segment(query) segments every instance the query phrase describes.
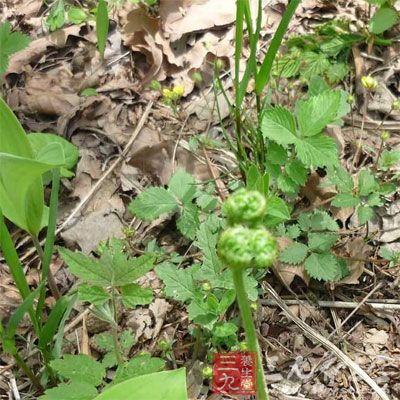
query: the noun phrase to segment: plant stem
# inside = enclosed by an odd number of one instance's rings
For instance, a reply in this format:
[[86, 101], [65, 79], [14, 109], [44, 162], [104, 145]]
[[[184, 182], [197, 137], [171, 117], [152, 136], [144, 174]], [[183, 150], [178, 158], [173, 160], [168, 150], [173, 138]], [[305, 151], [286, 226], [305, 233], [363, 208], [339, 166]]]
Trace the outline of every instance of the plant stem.
[[[60, 172], [59, 168], [53, 169], [52, 187], [50, 199], [49, 217], [48, 222], [44, 252], [42, 260], [42, 265], [41, 282], [49, 281], [49, 285], [53, 294], [56, 299], [60, 298], [61, 296], [50, 269], [51, 258], [53, 253], [55, 238], [55, 233], [57, 220], [58, 200], [60, 181]], [[41, 322], [43, 314], [43, 309], [45, 300], [46, 290], [44, 285], [40, 293], [36, 311], [38, 320]]]
[[233, 279], [235, 287], [237, 299], [244, 329], [246, 335], [246, 339], [249, 351], [256, 353], [256, 361], [257, 377], [256, 381], [257, 389], [257, 400], [268, 400], [269, 397], [265, 381], [262, 359], [257, 339], [256, 331], [253, 320], [250, 306], [248, 300], [243, 278], [243, 270], [236, 268], [232, 268]]
[[[54, 278], [49, 268], [47, 278], [49, 285], [51, 291], [53, 296], [56, 300], [60, 298], [61, 296]], [[37, 237], [31, 236], [33, 242], [40, 259], [42, 263], [42, 268], [43, 266], [44, 252]]]
[[112, 326], [112, 334], [115, 353], [118, 365], [120, 365], [124, 362], [121, 348], [118, 336], [118, 327], [117, 323], [118, 315], [116, 300], [115, 294], [115, 290], [116, 289], [112, 288], [112, 292], [111, 299], [113, 311], [114, 322]]
[[37, 390], [41, 393], [45, 392], [44, 391], [43, 387], [38, 379], [30, 368], [25, 362], [21, 356], [16, 352], [13, 355], [13, 356], [17, 364], [30, 380]]

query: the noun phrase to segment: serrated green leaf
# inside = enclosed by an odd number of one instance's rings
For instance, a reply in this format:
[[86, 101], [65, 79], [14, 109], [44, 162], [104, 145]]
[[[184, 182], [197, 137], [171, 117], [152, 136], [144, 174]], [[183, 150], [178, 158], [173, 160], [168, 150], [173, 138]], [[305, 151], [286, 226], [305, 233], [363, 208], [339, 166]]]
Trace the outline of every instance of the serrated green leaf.
[[86, 382], [94, 386], [98, 386], [102, 383], [105, 376], [105, 369], [101, 364], [85, 354], [73, 355], [66, 354], [63, 358], [51, 361], [50, 365], [56, 372], [66, 379], [73, 381]]
[[200, 224], [199, 215], [199, 211], [195, 204], [188, 203], [183, 206], [180, 217], [177, 220], [176, 225], [180, 232], [187, 238], [192, 240], [195, 238], [197, 229], [198, 229]]
[[358, 207], [357, 211], [357, 215], [359, 220], [359, 222], [362, 226], [364, 224], [371, 219], [373, 215], [373, 211], [372, 207], [366, 205]]
[[379, 168], [384, 171], [388, 171], [387, 170], [395, 165], [400, 163], [400, 150], [394, 150], [388, 151], [390, 150], [384, 150], [381, 155], [380, 159], [379, 160]]
[[111, 352], [114, 350], [114, 342], [111, 333], [99, 333], [94, 336], [94, 340], [96, 344], [100, 349], [104, 351]]
[[150, 187], [136, 197], [130, 204], [128, 208], [131, 212], [142, 220], [151, 221], [157, 218], [163, 214], [174, 212], [178, 206], [176, 199], [172, 193], [161, 187]]
[[349, 69], [347, 65], [347, 64], [339, 62], [336, 63], [332, 64], [331, 64], [328, 69], [327, 68], [326, 74], [328, 81], [332, 84], [336, 84], [344, 80], [348, 73], [349, 73]]
[[336, 195], [332, 201], [331, 204], [336, 207], [354, 207], [358, 205], [360, 201], [358, 197], [353, 195], [349, 193], [342, 193], [337, 195]]
[[354, 188], [354, 184], [352, 176], [348, 173], [346, 169], [340, 165], [328, 168], [328, 176], [331, 183], [335, 185], [340, 193], [352, 193]]
[[84, 302], [88, 302], [92, 304], [99, 305], [103, 304], [110, 299], [110, 295], [104, 288], [97, 286], [89, 285], [85, 284], [81, 284], [78, 289], [79, 300]]
[[7, 70], [9, 62], [9, 57], [13, 54], [17, 52], [22, 50], [28, 46], [30, 41], [28, 36], [20, 32], [11, 32], [11, 25], [7, 20], [0, 25], [0, 74], [3, 74]]
[[196, 198], [196, 204], [205, 212], [210, 212], [215, 209], [218, 203], [218, 202], [217, 198], [210, 194], [206, 193], [202, 193], [201, 195]]
[[302, 263], [307, 255], [308, 251], [308, 247], [302, 243], [294, 242], [288, 246], [281, 252], [280, 257], [280, 261], [284, 263], [291, 264], [298, 264]]
[[313, 167], [320, 167], [336, 165], [338, 156], [336, 144], [333, 138], [323, 135], [314, 136], [296, 140], [295, 145], [298, 157], [306, 166]]
[[316, 75], [311, 78], [308, 84], [308, 92], [311, 96], [315, 96], [320, 94], [324, 92], [325, 91], [330, 89], [330, 87], [321, 76]]
[[359, 173], [358, 182], [358, 189], [360, 196], [367, 196], [372, 193], [376, 190], [378, 189], [378, 184], [372, 172], [368, 170], [363, 170]]
[[74, 381], [69, 383], [61, 383], [56, 387], [51, 389], [47, 389], [44, 395], [39, 397], [39, 400], [93, 400], [98, 394], [97, 390], [91, 383], [85, 382]]
[[156, 273], [165, 285], [165, 292], [167, 296], [183, 302], [198, 296], [198, 290], [193, 279], [192, 271], [188, 268], [184, 269], [181, 269], [170, 263], [166, 262], [159, 265], [155, 268]]
[[289, 196], [293, 196], [297, 194], [300, 188], [299, 185], [286, 175], [280, 174], [277, 180], [277, 185], [278, 187], [281, 191]]
[[129, 308], [133, 308], [139, 305], [143, 305], [150, 304], [153, 299], [153, 291], [149, 288], [143, 288], [137, 284], [132, 284], [121, 287], [122, 300], [125, 307]]
[[290, 78], [298, 75], [301, 63], [300, 58], [294, 58], [290, 56], [285, 56], [275, 61], [272, 69], [272, 74], [281, 78]]
[[300, 132], [307, 137], [314, 136], [322, 132], [327, 125], [335, 120], [339, 107], [341, 94], [337, 91], [327, 90], [316, 96], [314, 96], [307, 100], [299, 100], [297, 103], [297, 119]]
[[329, 233], [309, 233], [308, 238], [308, 245], [310, 249], [310, 250], [318, 252], [328, 252], [331, 248], [336, 242], [338, 238], [338, 235]]
[[181, 201], [184, 203], [187, 203], [192, 201], [195, 195], [197, 189], [196, 186], [196, 182], [194, 177], [186, 172], [183, 168], [178, 168], [176, 172], [171, 178], [168, 185], [168, 189]]
[[113, 385], [117, 384], [132, 378], [139, 376], [153, 373], [161, 371], [165, 368], [165, 362], [163, 359], [146, 355], [141, 355], [143, 356], [138, 356], [119, 366], [117, 369], [115, 376], [113, 380]]
[[293, 115], [286, 109], [282, 107], [276, 107], [265, 111], [263, 115], [261, 125], [261, 129], [263, 136], [267, 138], [272, 140], [281, 145], [286, 145], [291, 144], [296, 142], [296, 135], [295, 137], [296, 130], [295, 121]]
[[287, 228], [286, 236], [292, 239], [295, 239], [299, 237], [301, 233], [301, 231], [298, 224], [293, 224], [295, 225], [289, 225]]
[[311, 79], [312, 76], [318, 75], [322, 76], [329, 67], [330, 65], [329, 59], [327, 58], [325, 54], [321, 53], [310, 52], [306, 52], [302, 54], [303, 62], [303, 67], [300, 72], [301, 76], [307, 79]]
[[221, 269], [221, 264], [218, 256], [216, 251], [217, 239], [217, 234], [213, 232], [208, 222], [205, 222], [200, 225], [196, 235], [197, 239], [194, 243], [195, 246], [199, 248], [202, 252], [203, 256], [203, 265], [216, 273], [218, 273]]
[[102, 255], [99, 261], [78, 252], [73, 252], [64, 248], [59, 248], [59, 252], [64, 261], [68, 266], [72, 273], [81, 279], [85, 282], [100, 286], [115, 286], [113, 287], [123, 286], [132, 283], [137, 279], [152, 269], [155, 259], [153, 255], [148, 254], [135, 258], [128, 258], [127, 255], [121, 252], [112, 253], [111, 250], [106, 250]]
[[299, 185], [303, 185], [305, 184], [307, 180], [308, 172], [306, 168], [303, 164], [303, 163], [298, 160], [295, 159], [290, 161], [285, 165], [285, 169], [289, 177], [295, 182]]
[[64, 1], [62, 0], [57, 0], [53, 5], [48, 16], [46, 20], [46, 23], [49, 28], [50, 31], [54, 31], [60, 28], [62, 28], [65, 22], [65, 14]]
[[340, 272], [336, 257], [331, 254], [327, 253], [320, 254], [318, 253], [312, 253], [306, 260], [304, 265], [306, 270], [310, 277], [319, 280], [328, 281], [332, 281], [336, 280]]
[[290, 211], [286, 202], [277, 196], [273, 195], [268, 197], [267, 202], [267, 215], [275, 217], [281, 220], [286, 220], [290, 219]]
[[274, 164], [283, 165], [286, 161], [288, 157], [287, 151], [286, 149], [275, 142], [272, 142], [268, 144], [268, 145], [266, 157], [267, 160]]
[[396, 24], [398, 20], [398, 13], [395, 8], [387, 7], [380, 7], [374, 14], [369, 23], [369, 31], [375, 34], [380, 34], [386, 31]]
[[368, 196], [367, 203], [368, 205], [372, 207], [375, 206], [379, 206], [383, 205], [383, 201], [381, 199], [380, 193], [372, 193], [372, 194]]

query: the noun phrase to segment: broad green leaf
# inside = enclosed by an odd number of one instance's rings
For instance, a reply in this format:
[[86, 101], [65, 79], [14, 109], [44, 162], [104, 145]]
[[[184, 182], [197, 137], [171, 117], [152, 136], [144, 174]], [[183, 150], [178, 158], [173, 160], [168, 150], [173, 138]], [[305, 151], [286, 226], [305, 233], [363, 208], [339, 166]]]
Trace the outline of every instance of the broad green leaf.
[[296, 140], [295, 145], [298, 157], [307, 167], [319, 167], [336, 165], [338, 156], [335, 140], [323, 134]]
[[58, 143], [62, 146], [64, 153], [65, 162], [64, 167], [69, 170], [73, 169], [78, 162], [79, 154], [78, 148], [70, 142], [59, 136], [54, 134], [44, 133], [30, 133], [27, 137], [35, 155], [39, 154], [42, 149], [51, 143]]
[[376, 190], [378, 189], [378, 184], [372, 172], [368, 170], [362, 170], [359, 174], [358, 181], [358, 185], [359, 195], [362, 196], [367, 196], [372, 193]]
[[132, 378], [143, 375], [155, 373], [161, 371], [165, 368], [165, 362], [162, 358], [152, 357], [149, 355], [143, 355], [141, 356], [137, 356], [122, 365], [118, 366], [115, 376], [113, 380], [113, 385], [117, 384]]
[[282, 174], [278, 176], [277, 183], [278, 188], [283, 192], [289, 196], [291, 196], [296, 195], [299, 190], [299, 185], [286, 175]]
[[272, 74], [281, 78], [290, 78], [298, 75], [301, 64], [300, 58], [295, 58], [290, 55], [288, 56], [284, 56], [279, 59], [275, 60], [272, 70]]
[[[254, 190], [258, 191], [264, 195], [264, 196], [268, 196], [269, 184], [269, 173], [261, 173], [257, 167], [253, 163], [246, 172], [246, 186], [248, 190]], [[274, 143], [275, 142], [271, 142], [271, 144]]]
[[184, 204], [180, 217], [176, 220], [176, 225], [180, 232], [187, 238], [192, 240], [195, 238], [197, 229], [198, 229], [200, 224], [199, 215], [199, 211], [195, 204], [189, 203]]
[[331, 248], [336, 242], [338, 238], [338, 234], [324, 233], [309, 233], [308, 238], [308, 245], [311, 251], [322, 252], [328, 252]]
[[377, 10], [371, 19], [369, 23], [369, 31], [375, 34], [380, 34], [384, 32], [394, 26], [398, 20], [398, 13], [395, 8], [387, 7], [382, 7]]
[[314, 136], [322, 132], [327, 125], [335, 120], [339, 108], [341, 95], [338, 91], [327, 90], [316, 96], [314, 96], [307, 100], [299, 100], [297, 103], [297, 120], [301, 134], [307, 137]]
[[196, 182], [194, 177], [186, 172], [183, 168], [179, 168], [176, 172], [171, 178], [168, 184], [168, 188], [182, 203], [186, 203], [191, 202], [195, 195], [197, 189], [196, 186]]
[[150, 304], [153, 299], [153, 291], [149, 288], [143, 288], [137, 284], [132, 284], [121, 287], [121, 291], [122, 299], [125, 307], [129, 308], [133, 308], [139, 305], [143, 305]]
[[267, 202], [267, 216], [270, 221], [267, 223], [274, 225], [283, 221], [290, 219], [290, 211], [285, 201], [277, 196], [273, 195], [268, 197]]
[[[20, 32], [11, 32], [11, 24], [7, 21], [0, 24], [0, 74], [5, 73], [8, 67], [9, 63], [9, 57], [13, 54], [27, 47], [30, 41], [28, 36]], [[0, 115], [3, 113], [0, 109]]]
[[166, 371], [138, 376], [111, 387], [98, 396], [95, 400], [115, 400], [117, 399], [130, 400], [187, 400], [188, 399], [186, 391], [186, 379], [185, 368], [170, 371]]
[[299, 185], [303, 185], [305, 184], [307, 180], [308, 172], [306, 168], [303, 164], [303, 163], [298, 160], [295, 159], [290, 161], [285, 165], [285, 169], [289, 177], [295, 182]]
[[109, 28], [109, 20], [108, 13], [107, 4], [105, 0], [99, 0], [97, 9], [96, 22], [97, 46], [100, 54], [103, 59], [106, 46]]
[[315, 96], [320, 94], [325, 91], [330, 89], [330, 87], [325, 81], [322, 77], [316, 75], [311, 78], [308, 85], [308, 92], [311, 96]]
[[329, 281], [335, 281], [340, 273], [340, 269], [336, 258], [332, 254], [326, 253], [320, 254], [316, 253], [312, 253], [306, 260], [304, 265], [306, 270], [310, 277], [318, 280]]
[[301, 234], [301, 231], [298, 224], [293, 224], [295, 225], [290, 225], [287, 227], [287, 231], [286, 234], [289, 238], [294, 239], [298, 238]]
[[96, 260], [81, 253], [77, 252], [73, 252], [65, 248], [59, 248], [59, 253], [64, 261], [68, 266], [71, 272], [85, 282], [100, 286], [123, 286], [132, 283], [137, 279], [142, 276], [153, 268], [154, 259], [153, 255], [148, 254], [135, 258], [129, 258], [123, 253], [110, 254], [110, 252], [104, 252], [100, 260]]
[[225, 313], [228, 309], [234, 302], [236, 298], [236, 291], [232, 289], [230, 290], [226, 290], [223, 295], [219, 303], [218, 307], [218, 311], [221, 315]]
[[380, 206], [383, 205], [383, 202], [381, 198], [380, 193], [373, 193], [369, 195], [367, 200], [367, 204], [372, 207], [376, 206]]
[[46, 23], [49, 28], [50, 31], [54, 31], [60, 28], [62, 28], [65, 22], [65, 9], [64, 0], [56, 0], [50, 10], [50, 12], [46, 20]]
[[39, 400], [92, 400], [98, 395], [98, 391], [91, 383], [85, 382], [73, 381], [75, 382], [63, 383], [60, 384], [56, 387], [51, 389], [47, 389], [44, 395], [40, 397], [39, 396]]
[[210, 228], [209, 224], [206, 222], [201, 224], [197, 232], [197, 239], [194, 243], [195, 246], [199, 248], [202, 252], [203, 256], [203, 265], [212, 270], [216, 273], [221, 270], [221, 264], [216, 252], [217, 238], [217, 234], [213, 232]]
[[88, 20], [88, 16], [82, 8], [78, 7], [70, 7], [68, 11], [68, 19], [71, 23], [79, 25], [80, 24]]
[[274, 142], [268, 143], [266, 158], [269, 161], [274, 164], [283, 165], [284, 165], [287, 160], [288, 157], [287, 150], [283, 147]]
[[63, 165], [63, 155], [61, 146], [57, 145], [59, 151], [58, 164], [53, 165], [14, 155], [4, 153], [0, 153], [0, 206], [4, 215], [15, 224], [28, 232], [33, 236], [37, 236], [42, 226], [42, 218], [44, 211], [44, 206], [43, 191], [41, 179], [42, 174], [56, 167]]
[[286, 109], [282, 107], [276, 107], [271, 109], [266, 110], [263, 114], [261, 125], [261, 129], [263, 136], [267, 138], [272, 140], [281, 145], [286, 145], [291, 144], [296, 142], [296, 138], [295, 133], [296, 131], [295, 120], [292, 114]]
[[95, 305], [101, 305], [110, 299], [110, 295], [103, 287], [85, 284], [81, 284], [78, 289], [79, 300], [83, 302], [88, 302]]
[[354, 207], [358, 205], [360, 201], [361, 200], [357, 197], [349, 193], [342, 193], [335, 196], [331, 204], [336, 207]]
[[388, 171], [387, 170], [395, 165], [400, 163], [400, 150], [394, 150], [388, 151], [390, 150], [384, 150], [381, 155], [380, 159], [379, 160], [379, 168], [384, 171]]
[[141, 219], [149, 221], [156, 219], [163, 214], [172, 212], [176, 210], [178, 206], [177, 202], [172, 193], [161, 187], [150, 187], [135, 198], [130, 204], [128, 208], [135, 215]]
[[167, 296], [175, 299], [184, 302], [197, 296], [198, 290], [194, 281], [191, 270], [187, 268], [185, 269], [181, 269], [174, 265], [168, 262], [164, 262], [156, 267], [155, 270], [160, 279], [161, 279], [165, 285], [165, 292]]
[[331, 183], [335, 185], [340, 193], [352, 193], [354, 188], [354, 184], [352, 176], [348, 173], [346, 169], [340, 165], [328, 168], [328, 176]]
[[317, 231], [326, 231], [324, 230], [333, 231], [338, 231], [339, 227], [335, 220], [327, 213], [323, 211], [318, 210], [313, 213], [300, 214], [298, 221], [300, 228], [304, 231], [310, 231], [308, 230]]
[[302, 263], [307, 255], [308, 251], [308, 247], [302, 243], [294, 242], [287, 247], [281, 252], [280, 257], [280, 261], [284, 263], [291, 264], [298, 264]]
[[303, 62], [303, 66], [300, 72], [301, 76], [306, 79], [311, 79], [313, 76], [318, 75], [322, 76], [326, 72], [330, 65], [329, 59], [324, 55], [326, 54], [309, 51], [309, 52], [302, 53]]
[[372, 217], [373, 215], [373, 211], [372, 207], [365, 205], [366, 206], [362, 206], [358, 207], [357, 211], [357, 215], [359, 220], [359, 223], [362, 225], [369, 221]]
[[64, 378], [73, 381], [85, 382], [95, 386], [101, 385], [106, 372], [103, 366], [92, 358], [84, 354], [73, 355], [65, 354], [62, 359], [53, 360], [50, 364], [53, 369]]

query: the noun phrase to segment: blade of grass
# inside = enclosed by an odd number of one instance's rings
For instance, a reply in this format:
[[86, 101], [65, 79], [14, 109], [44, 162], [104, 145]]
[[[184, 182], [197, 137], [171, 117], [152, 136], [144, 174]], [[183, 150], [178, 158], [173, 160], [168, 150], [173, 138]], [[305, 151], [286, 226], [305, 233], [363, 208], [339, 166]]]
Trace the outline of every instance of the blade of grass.
[[256, 77], [256, 94], [259, 95], [263, 91], [264, 87], [268, 84], [270, 77], [272, 66], [281, 43], [286, 32], [290, 21], [296, 11], [297, 8], [301, 1], [302, 0], [291, 0], [287, 7], [287, 8], [282, 17], [282, 19], [277, 29], [269, 47], [261, 67]]
[[105, 0], [99, 0], [97, 11], [96, 20], [96, 24], [97, 46], [99, 51], [102, 59], [104, 59], [104, 54], [108, 35], [109, 25], [109, 20], [108, 13], [107, 4]]

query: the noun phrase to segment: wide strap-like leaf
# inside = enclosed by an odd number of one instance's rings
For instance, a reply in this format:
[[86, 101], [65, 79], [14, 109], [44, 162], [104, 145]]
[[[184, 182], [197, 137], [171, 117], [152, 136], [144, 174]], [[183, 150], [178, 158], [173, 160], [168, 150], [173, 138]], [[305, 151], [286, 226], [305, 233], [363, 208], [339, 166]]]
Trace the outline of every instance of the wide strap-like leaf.
[[130, 379], [114, 386], [104, 392], [95, 398], [95, 400], [114, 400], [118, 399], [131, 400], [186, 400], [188, 399], [186, 391], [186, 379], [185, 368], [169, 371], [164, 371], [156, 373], [143, 375]]
[[0, 206], [5, 216], [12, 222], [32, 235], [36, 236], [42, 227], [42, 218], [44, 210], [43, 188], [41, 178], [42, 174], [54, 168], [64, 164], [64, 157], [62, 149], [59, 144], [54, 144], [50, 150], [51, 155], [47, 158], [53, 163], [46, 163], [15, 155], [4, 153], [0, 153]]

